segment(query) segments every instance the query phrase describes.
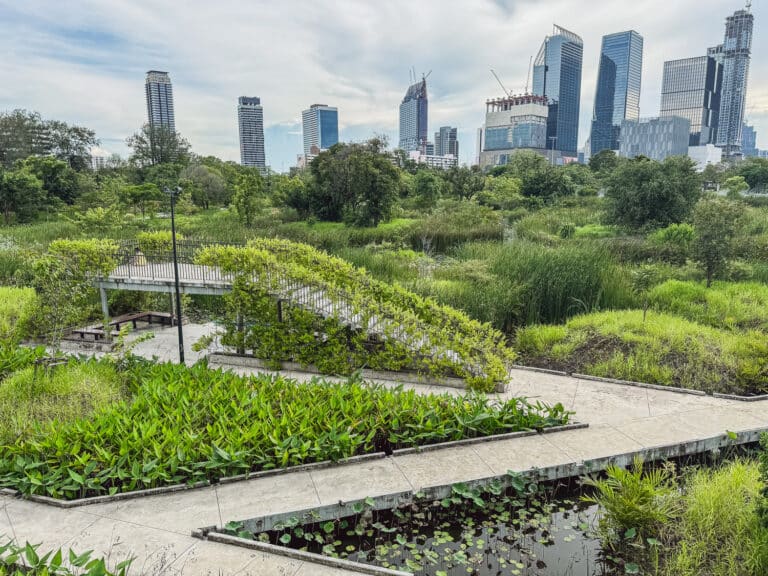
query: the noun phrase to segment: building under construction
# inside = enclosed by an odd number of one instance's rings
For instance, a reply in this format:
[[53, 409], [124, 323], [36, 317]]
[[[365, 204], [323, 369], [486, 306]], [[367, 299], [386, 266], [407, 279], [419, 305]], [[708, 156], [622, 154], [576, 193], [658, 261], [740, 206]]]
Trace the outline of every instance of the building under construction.
[[479, 146], [479, 165], [485, 167], [507, 164], [512, 153], [521, 149], [534, 150], [546, 156], [547, 139], [548, 97], [540, 95], [525, 94], [523, 95], [511, 95], [501, 98], [487, 100], [485, 125], [480, 129]]

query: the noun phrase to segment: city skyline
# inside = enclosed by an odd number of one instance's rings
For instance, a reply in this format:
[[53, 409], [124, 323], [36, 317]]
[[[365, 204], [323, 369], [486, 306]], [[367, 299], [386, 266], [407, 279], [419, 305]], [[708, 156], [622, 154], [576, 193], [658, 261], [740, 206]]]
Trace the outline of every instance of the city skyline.
[[[288, 170], [300, 150], [300, 112], [312, 101], [331, 101], [341, 110], [340, 139], [361, 141], [375, 134], [386, 134], [392, 144], [397, 144], [397, 106], [408, 83], [409, 69], [435, 70], [430, 81], [431, 126], [459, 126], [459, 141], [475, 142], [475, 130], [483, 121], [483, 101], [503, 95], [488, 69], [494, 67], [511, 92], [523, 91], [530, 61], [554, 21], [584, 38], [584, 60], [578, 146], [582, 146], [589, 133], [601, 36], [623, 29], [636, 28], [645, 38], [641, 116], [658, 115], [663, 61], [695, 55], [722, 41], [726, 17], [744, 6], [743, 2], [683, 1], [671, 6], [653, 0], [640, 6], [627, 2], [551, 2], [542, 7], [528, 1], [479, 1], [470, 7], [458, 2], [440, 3], [443, 20], [436, 22], [433, 2], [418, 6], [396, 1], [388, 9], [354, 5], [347, 2], [291, 3], [292, 11], [259, 2], [253, 10], [243, 3], [227, 2], [206, 12], [201, 2], [185, 12], [142, 0], [132, 4], [76, 2], [66, 10], [44, 0], [31, 6], [0, 0], [3, 60], [0, 64], [0, 109], [29, 108], [49, 117], [86, 125], [96, 130], [104, 148], [125, 155], [124, 138], [139, 129], [147, 113], [137, 95], [141, 76], [151, 67], [169, 71], [173, 79], [177, 128], [192, 144], [195, 152], [239, 160], [237, 125], [232, 120], [232, 100], [253, 84], [270, 103], [269, 123], [265, 127], [268, 163], [278, 170]], [[753, 60], [747, 102], [747, 119], [757, 128], [759, 147], [768, 129], [768, 64]], [[269, 57], [243, 67], [236, 56], [254, 37], [255, 26], [242, 24], [258, 8], [259, 48], [271, 47]], [[753, 50], [757, 55], [766, 44], [759, 31], [764, 5], [751, 8], [757, 20]], [[159, 23], [175, 17], [186, 33], [168, 32]], [[473, 144], [462, 147], [460, 161], [469, 163], [475, 154]], [[397, 17], [403, 11], [411, 15], [404, 23]], [[432, 23], [416, 41], [425, 21]], [[362, 24], [367, 21], [378, 23], [375, 29]], [[460, 36], [462, 43], [446, 41]]]

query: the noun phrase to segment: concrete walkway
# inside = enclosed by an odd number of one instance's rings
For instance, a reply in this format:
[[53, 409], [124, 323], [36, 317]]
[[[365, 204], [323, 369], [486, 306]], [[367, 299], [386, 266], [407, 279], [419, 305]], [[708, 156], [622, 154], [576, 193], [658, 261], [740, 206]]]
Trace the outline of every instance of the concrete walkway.
[[[618, 385], [520, 370], [515, 371], [510, 389], [503, 397], [520, 395], [548, 402], [560, 402], [577, 413], [577, 420], [591, 424], [589, 428], [431, 451], [252, 480], [160, 496], [93, 505], [64, 510], [9, 497], [0, 498], [0, 533], [22, 542], [42, 543], [41, 549], [72, 547], [77, 551], [92, 550], [115, 563], [129, 556], [136, 557], [131, 574], [182, 574], [189, 575], [224, 574], [341, 576], [350, 572], [190, 538], [193, 529], [266, 515], [303, 509], [366, 497], [443, 485], [536, 468], [570, 465], [584, 461], [713, 438], [730, 431], [744, 433], [760, 429], [768, 430], [768, 401], [742, 402]], [[155, 340], [140, 344], [157, 355], [175, 350], [175, 329], [161, 330]], [[456, 390], [414, 385], [419, 392], [462, 393]]]

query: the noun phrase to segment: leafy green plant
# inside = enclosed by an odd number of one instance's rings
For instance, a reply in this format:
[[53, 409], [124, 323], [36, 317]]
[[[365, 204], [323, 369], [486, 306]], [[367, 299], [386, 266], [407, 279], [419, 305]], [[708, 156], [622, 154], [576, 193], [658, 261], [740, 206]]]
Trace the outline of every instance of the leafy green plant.
[[627, 540], [638, 542], [642, 545], [649, 538], [658, 537], [660, 530], [668, 523], [676, 518], [680, 511], [679, 497], [674, 482], [674, 476], [669, 468], [654, 468], [644, 471], [642, 459], [636, 458], [630, 470], [613, 465], [606, 467], [606, 478], [585, 478], [582, 484], [594, 488], [594, 494], [582, 496], [583, 501], [598, 504], [601, 510], [600, 531], [603, 542], [613, 549], [621, 547], [622, 542]]
[[38, 551], [40, 545], [34, 545], [27, 543], [23, 546], [16, 545], [12, 540], [0, 545], [0, 576], [126, 576], [134, 559], [130, 559], [119, 563], [112, 569], [108, 569], [105, 560], [101, 558], [93, 558], [92, 550], [78, 555], [70, 549], [66, 556], [61, 549], [41, 555]]
[[515, 398], [497, 405], [495, 400], [477, 394], [465, 397], [420, 395], [412, 391], [365, 385], [356, 381], [333, 383], [318, 380], [302, 384], [269, 375], [247, 378], [197, 365], [193, 367], [154, 363], [127, 358], [119, 363], [134, 399], [105, 406], [89, 417], [48, 427], [26, 440], [0, 447], [0, 486], [66, 499], [217, 479], [254, 471], [349, 457], [359, 454], [514, 431], [536, 429], [567, 423], [570, 415], [560, 404], [552, 407]]

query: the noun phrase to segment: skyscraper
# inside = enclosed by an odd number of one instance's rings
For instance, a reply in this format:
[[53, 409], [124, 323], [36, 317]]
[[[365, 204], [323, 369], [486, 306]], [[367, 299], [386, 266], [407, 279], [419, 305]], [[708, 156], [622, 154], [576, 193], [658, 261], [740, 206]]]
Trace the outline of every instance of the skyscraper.
[[338, 131], [338, 112], [337, 108], [328, 106], [323, 104], [312, 104], [310, 108], [302, 112], [303, 142], [304, 152], [305, 156], [312, 156], [317, 155], [320, 151], [328, 149], [339, 142]]
[[754, 157], [758, 156], [757, 141], [757, 135], [754, 126], [745, 123], [742, 130], [742, 153], [744, 157]]
[[259, 97], [247, 97], [243, 96], [238, 99], [238, 117], [241, 159], [241, 164], [245, 166], [254, 166], [262, 169], [266, 167], [263, 124], [263, 110]]
[[723, 149], [724, 157], [740, 154], [750, 60], [754, 18], [748, 9], [737, 11], [726, 19], [725, 39], [722, 48], [723, 78], [718, 130], [715, 144]]
[[578, 132], [583, 52], [583, 43], [581, 38], [574, 33], [555, 25], [552, 36], [546, 37], [536, 58], [533, 70], [533, 93], [549, 98], [549, 111], [547, 131], [547, 148], [561, 150], [564, 156], [576, 157], [578, 145]]
[[703, 146], [710, 143], [714, 143], [717, 131], [719, 114], [722, 82], [722, 66], [714, 56], [708, 55], [664, 62], [663, 78], [660, 113], [661, 117], [677, 116], [688, 119], [690, 123], [690, 131], [689, 146]]
[[453, 155], [454, 157], [458, 158], [459, 145], [457, 138], [457, 128], [453, 128], [449, 126], [445, 126], [440, 128], [438, 132], [435, 132], [434, 155], [439, 156]]
[[426, 77], [409, 87], [399, 109], [399, 147], [405, 151], [426, 150], [428, 127], [428, 103]]
[[640, 97], [643, 51], [643, 38], [637, 31], [632, 30], [604, 36], [602, 41], [600, 62], [590, 138], [592, 156], [605, 149], [618, 150], [621, 124], [624, 119], [635, 120], [639, 119], [639, 103]]
[[172, 85], [168, 73], [161, 71], [151, 70], [147, 72], [145, 86], [148, 124], [153, 127], [158, 126], [163, 126], [168, 127], [171, 131], [175, 131], [175, 122]]

